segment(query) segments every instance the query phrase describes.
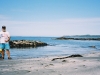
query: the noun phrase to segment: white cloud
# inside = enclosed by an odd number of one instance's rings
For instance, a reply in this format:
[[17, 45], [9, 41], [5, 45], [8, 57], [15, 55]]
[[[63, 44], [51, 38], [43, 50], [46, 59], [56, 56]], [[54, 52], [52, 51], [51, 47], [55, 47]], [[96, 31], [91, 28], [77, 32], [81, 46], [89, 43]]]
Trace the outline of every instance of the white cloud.
[[32, 25], [36, 25], [34, 26], [39, 25], [39, 26], [44, 25], [42, 26], [46, 25], [44, 26], [49, 25], [58, 25], [56, 26], [61, 25], [80, 25], [93, 24], [100, 24], [100, 18], [88, 18], [84, 19], [67, 19], [55, 21], [49, 22], [39, 22], [25, 21], [14, 21], [6, 20], [0, 21], [1, 24], [10, 25], [19, 25], [17, 26], [21, 25], [19, 26]]
[[57, 21], [45, 22], [35, 22], [29, 21], [31, 22], [27, 21], [16, 21], [6, 20], [0, 21], [1, 26], [2, 25], [6, 25], [11, 34], [12, 35], [16, 35], [27, 36], [25, 35], [32, 36], [55, 36], [70, 35], [74, 35], [81, 34], [79, 35], [84, 34], [99, 34], [100, 32], [100, 28], [99, 30], [100, 26], [100, 18], [88, 18], [84, 19], [66, 19]]
[[46, 21], [42, 22], [44, 21], [41, 22], [37, 21], [39, 22], [29, 21], [17, 21], [9, 20], [11, 19], [3, 15], [0, 15], [0, 22], [1, 24], [10, 25], [63, 25], [61, 24], [65, 25], [69, 25], [67, 24], [72, 25], [85, 24], [89, 23], [87, 24], [95, 23], [99, 23], [100, 25], [100, 18], [76, 18], [68, 19], [64, 19], [56, 21], [52, 21], [44, 22]]

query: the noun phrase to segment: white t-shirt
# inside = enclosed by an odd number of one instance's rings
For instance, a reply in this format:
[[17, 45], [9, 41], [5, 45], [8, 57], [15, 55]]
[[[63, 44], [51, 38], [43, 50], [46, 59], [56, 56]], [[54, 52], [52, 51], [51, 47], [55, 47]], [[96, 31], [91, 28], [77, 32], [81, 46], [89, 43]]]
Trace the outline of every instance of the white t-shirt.
[[10, 36], [9, 32], [6, 31], [6, 32], [1, 31], [0, 34], [0, 43], [8, 43], [4, 41], [8, 40], [8, 36], [9, 38]]

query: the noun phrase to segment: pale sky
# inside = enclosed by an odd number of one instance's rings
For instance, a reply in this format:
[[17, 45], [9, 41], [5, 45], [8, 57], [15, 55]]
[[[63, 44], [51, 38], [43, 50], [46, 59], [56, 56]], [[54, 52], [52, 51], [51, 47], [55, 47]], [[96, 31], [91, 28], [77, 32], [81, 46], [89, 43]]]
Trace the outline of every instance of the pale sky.
[[11, 36], [55, 36], [72, 35], [84, 35], [88, 34], [93, 35], [99, 35], [100, 33], [100, 0], [0, 0], [0, 27], [3, 25], [7, 26], [7, 30], [10, 32]]

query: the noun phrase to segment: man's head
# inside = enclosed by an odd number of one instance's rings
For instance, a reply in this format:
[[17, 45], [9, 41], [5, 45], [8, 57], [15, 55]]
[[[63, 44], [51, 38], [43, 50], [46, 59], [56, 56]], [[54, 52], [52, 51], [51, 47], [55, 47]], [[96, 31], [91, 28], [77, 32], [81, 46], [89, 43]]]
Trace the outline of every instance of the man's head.
[[2, 31], [5, 32], [6, 30], [6, 26], [2, 26]]

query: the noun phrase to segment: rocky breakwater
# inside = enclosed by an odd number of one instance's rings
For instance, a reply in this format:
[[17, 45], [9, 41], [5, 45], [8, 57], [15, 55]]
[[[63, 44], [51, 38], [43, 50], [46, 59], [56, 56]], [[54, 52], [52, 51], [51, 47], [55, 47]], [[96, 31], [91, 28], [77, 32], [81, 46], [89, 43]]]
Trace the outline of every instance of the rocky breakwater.
[[34, 49], [34, 47], [47, 46], [49, 44], [39, 41], [35, 41], [23, 40], [14, 40], [9, 42], [10, 46], [10, 48], [28, 48], [33, 47]]
[[77, 38], [69, 37], [71, 38], [67, 37], [61, 37], [54, 39], [57, 40], [95, 40], [100, 41], [100, 38]]

